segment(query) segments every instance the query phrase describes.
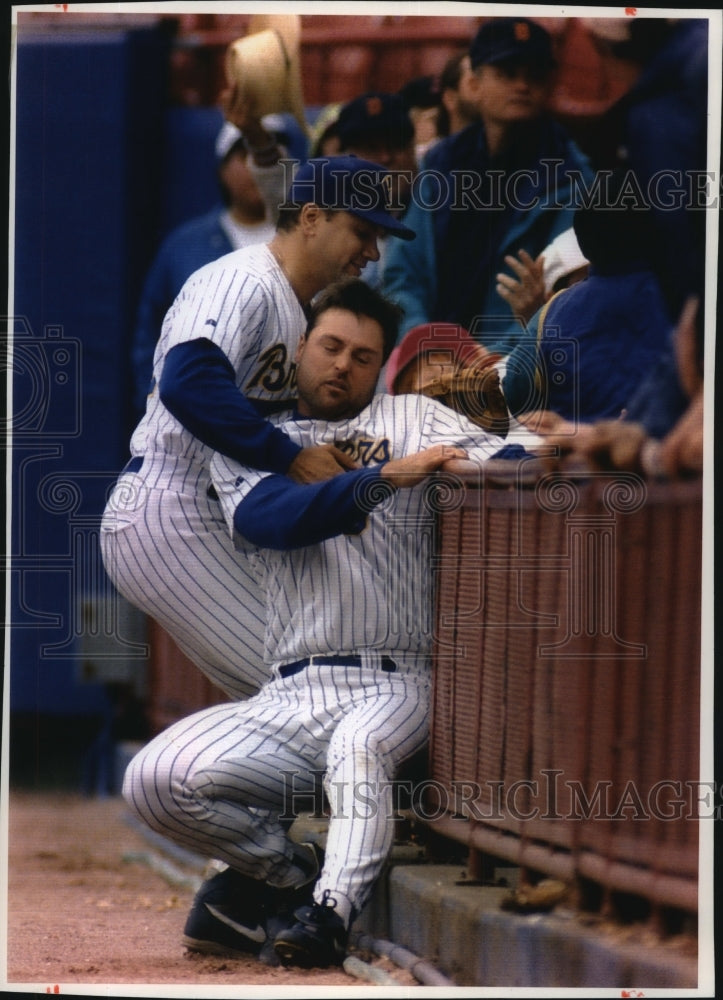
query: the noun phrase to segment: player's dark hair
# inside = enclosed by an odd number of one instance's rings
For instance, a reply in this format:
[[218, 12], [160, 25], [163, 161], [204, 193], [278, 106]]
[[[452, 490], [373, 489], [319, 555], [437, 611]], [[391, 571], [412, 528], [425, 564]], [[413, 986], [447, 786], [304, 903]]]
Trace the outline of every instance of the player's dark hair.
[[300, 205], [289, 203], [285, 203], [279, 206], [276, 226], [276, 230], [282, 232], [290, 232], [297, 228], [299, 224], [302, 209], [304, 205]]
[[[299, 225], [303, 204], [285, 203], [279, 205], [276, 226], [276, 231], [287, 232], [293, 231]], [[332, 217], [335, 212], [344, 211], [340, 209], [324, 209], [323, 211], [327, 218]]]
[[315, 300], [311, 307], [306, 332], [307, 338], [317, 324], [321, 315], [330, 309], [341, 309], [352, 313], [358, 317], [367, 317], [379, 323], [383, 334], [383, 364], [387, 360], [398, 339], [399, 329], [403, 311], [397, 304], [386, 298], [364, 281], [355, 277], [339, 281], [327, 287]]

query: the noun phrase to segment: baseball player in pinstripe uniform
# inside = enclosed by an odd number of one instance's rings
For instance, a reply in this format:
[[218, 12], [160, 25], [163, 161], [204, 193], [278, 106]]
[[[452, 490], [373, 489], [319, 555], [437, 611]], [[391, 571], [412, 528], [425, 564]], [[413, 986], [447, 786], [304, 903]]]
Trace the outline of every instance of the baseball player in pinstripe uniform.
[[[284, 474], [261, 471], [216, 454], [211, 471], [231, 537], [248, 554], [265, 598], [265, 655], [271, 676], [258, 695], [245, 702], [209, 708], [173, 725], [144, 748], [129, 765], [122, 790], [127, 801], [148, 825], [183, 845], [219, 858], [230, 866], [200, 889], [186, 924], [186, 944], [195, 949], [261, 953], [272, 937], [275, 956], [286, 965], [326, 966], [343, 962], [350, 925], [365, 904], [391, 850], [394, 832], [393, 781], [399, 765], [427, 743], [433, 610], [430, 565], [435, 515], [429, 477], [449, 459], [468, 457], [480, 463], [499, 453], [503, 441], [437, 401], [419, 396], [373, 395], [380, 369], [396, 339], [398, 311], [361, 280], [334, 285], [320, 297], [297, 353], [298, 408], [271, 418], [300, 448], [333, 445], [354, 458], [357, 468], [316, 483], [299, 484]], [[312, 792], [321, 773], [331, 812], [323, 864], [309, 845], [295, 843], [286, 835], [295, 795]], [[525, 453], [522, 445], [538, 440], [523, 428], [506, 437], [506, 455]]]
[[122, 595], [160, 623], [215, 684], [234, 699], [251, 695], [268, 677], [262, 650], [264, 611], [257, 585], [242, 554], [233, 549], [210, 478], [209, 463], [214, 451], [264, 471], [287, 474], [297, 482], [310, 482], [348, 469], [351, 460], [332, 445], [302, 446], [266, 419], [268, 410], [289, 405], [295, 394], [295, 351], [306, 324], [306, 311], [312, 298], [327, 284], [344, 276], [358, 276], [368, 261], [378, 260], [377, 238], [387, 231], [407, 240], [415, 235], [386, 211], [388, 173], [377, 165], [353, 156], [306, 161], [296, 172], [281, 210], [274, 239], [268, 244], [241, 249], [203, 267], [188, 279], [166, 316], [154, 359], [154, 385], [143, 417], [131, 438], [131, 457], [107, 503], [101, 527], [101, 549], [107, 573]]

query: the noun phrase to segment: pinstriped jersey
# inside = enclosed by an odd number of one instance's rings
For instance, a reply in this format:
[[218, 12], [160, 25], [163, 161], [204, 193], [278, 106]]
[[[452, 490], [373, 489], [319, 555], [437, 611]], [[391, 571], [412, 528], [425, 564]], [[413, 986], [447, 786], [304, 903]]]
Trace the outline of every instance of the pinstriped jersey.
[[[366, 484], [370, 495], [358, 497], [361, 508], [369, 511], [364, 530], [357, 535], [339, 535], [321, 543], [287, 551], [255, 548], [236, 536], [238, 546], [248, 551], [265, 596], [267, 621], [264, 658], [271, 664], [287, 662], [313, 654], [355, 652], [371, 649], [384, 653], [423, 657], [431, 654], [433, 601], [432, 596], [435, 517], [440, 503], [440, 482], [448, 474], [442, 473], [413, 488], [392, 490], [381, 479]], [[505, 441], [485, 432], [462, 415], [429, 398], [414, 395], [394, 396], [379, 395], [358, 416], [342, 421], [311, 420], [290, 413], [270, 418], [302, 447], [332, 443], [353, 456], [360, 465], [375, 465], [443, 443], [464, 447], [472, 460], [484, 463], [512, 439], [523, 446], [539, 440], [522, 427], [515, 428]], [[235, 508], [267, 474], [216, 454], [212, 462], [212, 477], [232, 534]]]
[[[169, 480], [179, 483], [196, 477], [199, 485], [208, 478], [208, 468], [212, 453], [168, 411], [159, 398], [158, 387], [166, 355], [177, 344], [202, 338], [208, 339], [223, 351], [235, 371], [237, 387], [250, 399], [284, 402], [292, 398], [295, 386], [295, 352], [306, 325], [305, 314], [288, 280], [266, 244], [259, 244], [230, 253], [202, 267], [188, 278], [165, 317], [153, 364], [154, 386], [148, 399], [146, 412], [131, 438], [131, 455], [148, 455], [156, 471], [156, 481], [168, 486]], [[205, 403], [211, 407], [215, 401], [208, 399]]]

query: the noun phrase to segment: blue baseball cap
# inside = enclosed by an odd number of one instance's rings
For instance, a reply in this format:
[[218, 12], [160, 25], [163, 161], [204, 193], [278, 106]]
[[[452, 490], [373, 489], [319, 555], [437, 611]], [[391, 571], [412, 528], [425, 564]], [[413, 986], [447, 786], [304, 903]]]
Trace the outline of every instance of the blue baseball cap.
[[299, 167], [288, 190], [286, 206], [298, 206], [308, 203], [313, 203], [324, 209], [345, 211], [382, 227], [391, 234], [405, 240], [413, 240], [417, 234], [398, 220], [390, 211], [392, 191], [392, 175], [379, 164], [351, 155], [338, 156], [309, 159]]

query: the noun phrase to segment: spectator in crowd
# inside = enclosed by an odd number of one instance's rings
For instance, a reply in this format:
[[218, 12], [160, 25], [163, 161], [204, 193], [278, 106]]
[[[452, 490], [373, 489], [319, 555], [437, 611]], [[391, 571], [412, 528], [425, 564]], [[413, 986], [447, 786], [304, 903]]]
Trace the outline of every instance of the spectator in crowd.
[[455, 324], [441, 323], [429, 323], [418, 326], [409, 331], [393, 349], [385, 368], [386, 387], [389, 394], [417, 393], [423, 385], [434, 378], [450, 374], [460, 368], [487, 361], [491, 355], [472, 338], [465, 329]]
[[702, 474], [704, 462], [704, 387], [703, 366], [704, 344], [704, 296], [693, 294], [686, 300], [670, 340], [670, 346], [643, 382], [622, 419], [597, 421], [583, 424], [568, 421], [549, 411], [524, 413], [520, 420], [545, 438], [545, 461], [552, 467], [582, 465], [596, 469], [620, 469], [652, 477], [675, 478]]
[[596, 168], [626, 166], [634, 171], [644, 189], [654, 192], [653, 209], [658, 238], [655, 266], [668, 302], [672, 322], [678, 316], [686, 298], [700, 287], [705, 267], [705, 205], [710, 203], [710, 193], [706, 194], [700, 183], [707, 166], [708, 90], [708, 20], [692, 18], [625, 18], [588, 19], [586, 23], [604, 56], [633, 73], [634, 83], [600, 123], [600, 132], [608, 137], [609, 152], [599, 152]]
[[440, 106], [438, 117], [438, 132], [441, 137], [452, 135], [479, 120], [479, 112], [475, 89], [474, 74], [471, 67], [469, 52], [463, 49], [447, 61], [439, 76]]
[[413, 252], [399, 252], [392, 247], [385, 263], [384, 290], [403, 306], [406, 329], [432, 320], [459, 323], [491, 350], [506, 354], [519, 338], [520, 324], [497, 290], [497, 274], [504, 269], [505, 257], [524, 249], [534, 260], [556, 235], [570, 227], [579, 183], [593, 179], [588, 161], [561, 126], [545, 112], [554, 62], [551, 38], [543, 28], [527, 18], [500, 18], [484, 23], [472, 42], [469, 52], [481, 121], [435, 144], [425, 158], [407, 214], [418, 235]]
[[246, 118], [243, 131], [229, 120], [224, 121], [215, 143], [219, 186], [222, 204], [178, 226], [164, 239], [147, 274], [139, 303], [132, 347], [132, 361], [134, 376], [134, 405], [139, 416], [143, 413], [151, 381], [153, 356], [165, 314], [188, 277], [201, 266], [243, 246], [270, 241], [274, 235], [278, 209], [285, 196], [285, 174], [279, 161], [284, 151], [266, 125], [277, 124], [275, 115], [260, 121]]
[[509, 305], [513, 313], [524, 327], [535, 337], [537, 328], [536, 318], [540, 309], [551, 295], [585, 277], [588, 273], [589, 263], [580, 249], [573, 226], [554, 238], [538, 258], [533, 259], [522, 249], [516, 257], [509, 255], [504, 260], [513, 273], [500, 272], [497, 276], [497, 292]]
[[311, 130], [310, 145], [310, 156], [314, 158], [337, 155], [341, 152], [341, 144], [337, 131], [337, 124], [340, 111], [343, 105], [337, 101], [324, 106], [319, 113]]
[[386, 389], [392, 395], [417, 393], [431, 397], [456, 410], [487, 430], [505, 437], [509, 431], [510, 415], [501, 390], [499, 374], [495, 366], [498, 356], [492, 354], [474, 340], [464, 328], [454, 324], [430, 323], [410, 329], [393, 351], [385, 367]]
[[629, 172], [617, 171], [604, 177], [599, 197], [575, 211], [574, 229], [582, 256], [589, 261], [589, 276], [549, 298], [537, 322], [534, 335], [528, 335], [507, 358], [503, 388], [510, 410], [516, 414], [533, 409], [551, 410], [570, 420], [587, 421], [604, 418], [619, 418], [639, 385], [665, 351], [671, 327], [663, 294], [651, 265], [654, 243], [652, 211], [647, 204], [627, 202]]
[[[370, 91], [346, 103], [339, 113], [336, 130], [344, 153], [351, 154], [381, 165], [389, 172], [392, 181], [389, 199], [390, 212], [400, 218], [404, 215], [409, 202], [412, 184], [417, 168], [414, 143], [414, 125], [402, 97], [397, 94]], [[364, 281], [381, 290], [383, 286], [384, 261], [389, 247], [389, 241], [384, 235], [378, 242], [380, 260], [368, 263], [363, 275]]]
[[420, 164], [426, 151], [440, 138], [439, 125], [439, 116], [441, 107], [439, 78], [435, 75], [426, 75], [409, 80], [398, 92], [404, 102], [414, 126], [414, 142], [416, 162]]
[[555, 238], [542, 253], [542, 263], [543, 293], [546, 300], [561, 289], [572, 285], [586, 277], [589, 271], [589, 261], [582, 252], [573, 226]]

